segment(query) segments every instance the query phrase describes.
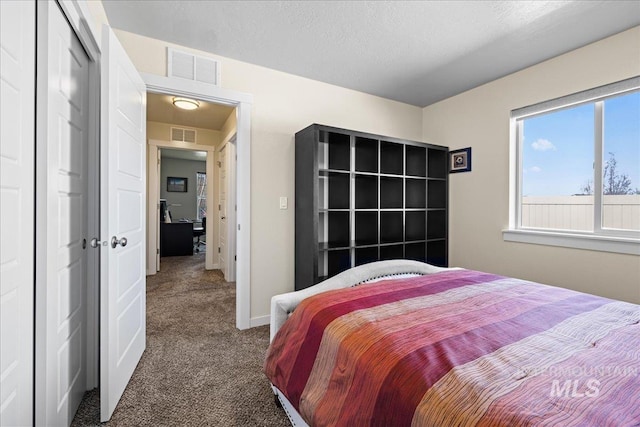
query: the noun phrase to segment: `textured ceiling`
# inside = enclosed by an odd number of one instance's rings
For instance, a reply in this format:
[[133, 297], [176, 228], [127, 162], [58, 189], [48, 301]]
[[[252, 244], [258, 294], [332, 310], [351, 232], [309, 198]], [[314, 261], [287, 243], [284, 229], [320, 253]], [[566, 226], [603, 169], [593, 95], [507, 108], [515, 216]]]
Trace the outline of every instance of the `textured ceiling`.
[[425, 106], [566, 52], [640, 24], [640, 1], [543, 1], [337, 1], [136, 1], [102, 0], [111, 25], [116, 28], [340, 86], [419, 106]]
[[189, 111], [180, 109], [176, 107], [172, 104], [172, 96], [164, 95], [153, 93], [147, 93], [147, 120], [151, 121], [178, 125], [188, 127], [194, 127], [213, 130], [220, 130], [230, 114], [234, 111], [234, 107], [219, 105], [202, 101], [199, 101], [200, 105], [198, 109]]

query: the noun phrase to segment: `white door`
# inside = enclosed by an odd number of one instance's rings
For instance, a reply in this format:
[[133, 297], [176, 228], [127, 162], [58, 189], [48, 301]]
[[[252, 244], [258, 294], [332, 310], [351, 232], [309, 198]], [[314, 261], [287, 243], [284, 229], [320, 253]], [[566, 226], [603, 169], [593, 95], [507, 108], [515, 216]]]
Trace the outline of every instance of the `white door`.
[[237, 208], [236, 169], [236, 135], [227, 143], [227, 167], [226, 171], [227, 179], [227, 206], [230, 206], [227, 210], [227, 259], [229, 260], [225, 276], [225, 280], [229, 282], [235, 282], [236, 278], [236, 250]]
[[148, 173], [147, 180], [148, 187], [147, 198], [147, 211], [148, 215], [147, 222], [147, 265], [146, 264], [147, 275], [153, 275], [160, 271], [160, 190], [159, 182], [160, 180], [161, 155], [161, 151], [156, 145], [147, 145], [147, 169]]
[[[160, 196], [160, 186], [156, 184], [156, 188], [152, 191], [154, 191], [156, 195], [154, 198], [155, 202], [155, 212], [156, 214], [154, 218], [155, 237], [155, 248], [156, 272], [161, 270], [160, 269], [160, 217], [161, 219], [159, 196]], [[157, 176], [151, 181], [156, 183], [160, 183], [161, 171], [161, 161], [162, 151], [159, 147], [156, 154], [157, 156], [157, 165], [155, 171]]]
[[86, 246], [88, 210], [87, 197], [88, 190], [87, 171], [89, 137], [89, 59], [80, 42], [56, 2], [47, 2], [38, 4], [38, 20], [46, 23], [47, 30], [38, 34], [39, 68], [44, 75], [38, 81], [38, 122], [36, 208], [36, 392], [36, 425], [70, 425], [86, 388], [86, 326], [87, 252]]
[[100, 379], [101, 421], [107, 421], [111, 416], [145, 348], [145, 310], [146, 306], [145, 247], [145, 222], [146, 100], [146, 88], [144, 83], [109, 26], [104, 26], [102, 46], [101, 131], [101, 200], [100, 231], [102, 242], [101, 250]]
[[219, 256], [219, 266], [226, 280], [227, 277], [227, 187], [227, 145], [224, 145], [220, 151], [218, 164], [219, 168], [219, 192], [220, 196], [219, 213], [219, 246], [218, 250]]
[[35, 2], [0, 1], [0, 236], [0, 426], [33, 425], [33, 408], [34, 262], [34, 227], [34, 181], [35, 61]]

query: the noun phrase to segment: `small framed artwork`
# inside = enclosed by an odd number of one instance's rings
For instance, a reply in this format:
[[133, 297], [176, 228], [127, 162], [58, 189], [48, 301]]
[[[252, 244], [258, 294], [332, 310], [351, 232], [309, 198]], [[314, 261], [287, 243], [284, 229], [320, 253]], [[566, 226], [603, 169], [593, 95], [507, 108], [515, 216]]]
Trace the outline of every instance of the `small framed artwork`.
[[450, 168], [449, 172], [451, 173], [466, 172], [471, 171], [471, 147], [455, 150], [449, 151], [450, 159]]
[[187, 185], [188, 179], [181, 177], [167, 177], [167, 192], [187, 192]]

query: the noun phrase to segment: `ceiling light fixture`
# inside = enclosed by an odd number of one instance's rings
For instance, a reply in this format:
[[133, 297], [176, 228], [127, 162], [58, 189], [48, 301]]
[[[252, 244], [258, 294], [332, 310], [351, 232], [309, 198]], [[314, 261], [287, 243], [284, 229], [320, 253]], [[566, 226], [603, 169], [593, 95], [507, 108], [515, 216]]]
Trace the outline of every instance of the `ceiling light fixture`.
[[174, 105], [175, 106], [182, 109], [189, 110], [193, 110], [199, 108], [200, 105], [198, 101], [192, 99], [179, 97], [174, 97], [172, 101]]

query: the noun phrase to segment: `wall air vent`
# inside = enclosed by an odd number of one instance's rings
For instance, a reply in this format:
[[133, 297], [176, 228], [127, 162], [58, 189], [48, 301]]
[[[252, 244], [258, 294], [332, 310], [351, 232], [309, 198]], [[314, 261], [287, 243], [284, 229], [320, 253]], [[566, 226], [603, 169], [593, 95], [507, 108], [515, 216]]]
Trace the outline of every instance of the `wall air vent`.
[[209, 57], [199, 56], [186, 52], [173, 49], [174, 48], [167, 48], [167, 73], [168, 77], [177, 77], [209, 84], [220, 86], [220, 61]]
[[171, 127], [171, 141], [176, 142], [181, 142], [196, 143], [196, 130], [194, 129], [181, 128], [175, 127]]

